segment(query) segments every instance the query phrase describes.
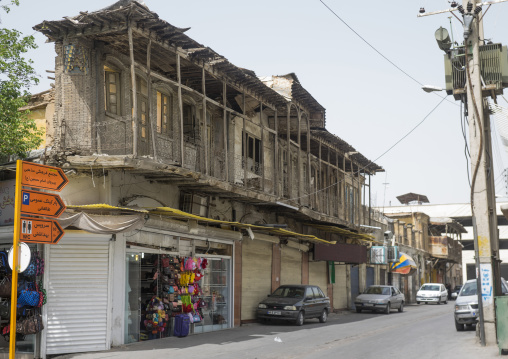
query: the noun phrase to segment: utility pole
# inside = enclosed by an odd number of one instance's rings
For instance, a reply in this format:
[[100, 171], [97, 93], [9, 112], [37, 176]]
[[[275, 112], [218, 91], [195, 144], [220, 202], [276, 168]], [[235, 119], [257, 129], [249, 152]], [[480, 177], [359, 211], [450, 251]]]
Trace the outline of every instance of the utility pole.
[[[483, 98], [480, 57], [480, 43], [483, 39], [483, 31], [481, 7], [475, 6], [468, 0], [462, 0], [462, 10], [464, 22], [464, 40], [466, 59], [467, 82], [466, 80], [472, 178], [471, 203], [473, 222], [476, 227], [473, 231], [475, 236], [474, 238], [478, 287], [480, 310], [480, 315], [483, 314], [480, 325], [480, 337], [482, 345], [496, 345], [496, 337], [494, 297], [496, 293], [495, 288], [500, 288], [499, 272], [495, 270], [496, 266], [498, 244], [497, 231], [497, 218], [493, 178], [492, 155], [490, 136], [490, 120], [487, 110], [486, 102]], [[468, 21], [472, 21], [469, 25]]]
[[422, 8], [419, 17], [458, 10], [462, 15], [464, 33], [466, 84], [466, 92], [469, 126], [471, 165], [472, 176], [471, 191], [471, 205], [474, 239], [480, 325], [480, 339], [483, 346], [497, 344], [494, 297], [501, 294], [501, 289], [499, 265], [499, 242], [497, 230], [497, 216], [493, 174], [492, 151], [490, 131], [490, 120], [487, 103], [483, 96], [480, 54], [480, 45], [484, 45], [482, 5], [490, 5], [508, 0], [496, 0], [483, 3], [472, 0], [462, 0], [462, 4], [456, 8], [456, 1], [452, 2], [452, 9], [428, 13]]

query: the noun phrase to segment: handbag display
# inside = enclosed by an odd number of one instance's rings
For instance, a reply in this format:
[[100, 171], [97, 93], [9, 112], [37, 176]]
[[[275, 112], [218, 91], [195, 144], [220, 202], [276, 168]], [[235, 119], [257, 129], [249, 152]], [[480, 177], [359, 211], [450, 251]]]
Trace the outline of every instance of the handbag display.
[[10, 301], [1, 301], [0, 304], [0, 318], [3, 319], [9, 319], [10, 317], [11, 312]]
[[6, 275], [0, 283], [0, 297], [6, 298], [10, 298], [11, 296], [11, 292], [12, 284], [10, 279], [11, 278], [7, 276]]
[[20, 320], [16, 324], [16, 333], [25, 335], [32, 334], [36, 334], [43, 330], [44, 328], [41, 315], [37, 312], [36, 314], [30, 315]]

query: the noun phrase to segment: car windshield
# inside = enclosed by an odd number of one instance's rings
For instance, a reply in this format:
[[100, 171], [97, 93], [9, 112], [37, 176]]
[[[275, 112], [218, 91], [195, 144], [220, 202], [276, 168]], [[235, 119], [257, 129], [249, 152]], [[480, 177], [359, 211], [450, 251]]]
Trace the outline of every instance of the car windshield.
[[476, 295], [477, 293], [477, 285], [476, 281], [471, 282], [467, 283], [463, 286], [463, 287], [459, 295], [462, 296], [467, 296]]
[[304, 294], [304, 288], [298, 287], [280, 287], [272, 293], [271, 297], [292, 298], [303, 298]]
[[431, 285], [425, 284], [427, 285], [423, 285], [420, 290], [429, 291], [438, 291], [440, 290], [440, 286], [438, 285]]
[[368, 294], [374, 294], [389, 295], [390, 293], [390, 288], [386, 287], [369, 287], [365, 293]]

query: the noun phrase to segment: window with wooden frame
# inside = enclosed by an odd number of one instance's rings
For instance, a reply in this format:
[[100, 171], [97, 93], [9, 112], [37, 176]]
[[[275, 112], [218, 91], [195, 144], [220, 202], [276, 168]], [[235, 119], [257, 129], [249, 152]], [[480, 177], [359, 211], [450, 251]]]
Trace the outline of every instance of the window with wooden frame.
[[192, 143], [197, 143], [199, 139], [199, 131], [196, 118], [196, 109], [194, 105], [187, 103], [183, 103], [183, 132], [185, 141]]
[[157, 132], [163, 134], [168, 135], [172, 134], [172, 96], [161, 92], [157, 91]]
[[[260, 172], [261, 167], [262, 163], [262, 144], [261, 140], [255, 137], [248, 133], [244, 133], [242, 143], [242, 155], [246, 157], [246, 161], [242, 161], [242, 169], [244, 163], [247, 162], [247, 170], [251, 172], [256, 173]], [[247, 148], [245, 148], [245, 144], [247, 144]]]
[[105, 111], [117, 115], [121, 115], [121, 104], [120, 87], [121, 89], [120, 80], [120, 72], [117, 71], [107, 66], [104, 66], [105, 95]]

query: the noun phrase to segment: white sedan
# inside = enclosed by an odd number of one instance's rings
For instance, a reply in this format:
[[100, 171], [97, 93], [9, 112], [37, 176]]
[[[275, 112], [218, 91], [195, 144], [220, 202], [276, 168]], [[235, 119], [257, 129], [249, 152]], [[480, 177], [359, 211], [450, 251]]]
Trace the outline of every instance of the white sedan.
[[448, 292], [446, 288], [443, 284], [439, 283], [424, 283], [421, 287], [417, 293], [416, 298], [416, 303], [419, 304], [422, 302], [426, 302], [424, 304], [433, 303], [441, 304], [441, 302], [447, 305], [448, 296]]

